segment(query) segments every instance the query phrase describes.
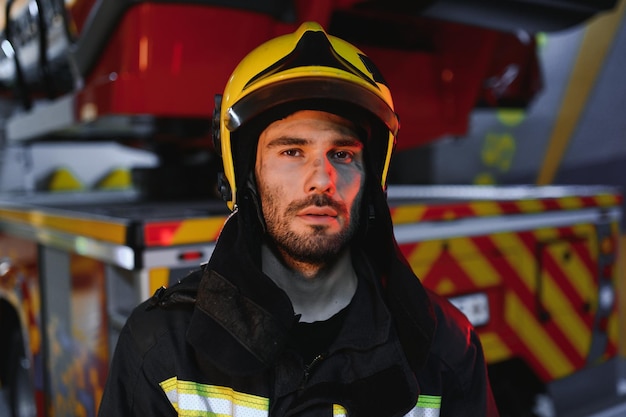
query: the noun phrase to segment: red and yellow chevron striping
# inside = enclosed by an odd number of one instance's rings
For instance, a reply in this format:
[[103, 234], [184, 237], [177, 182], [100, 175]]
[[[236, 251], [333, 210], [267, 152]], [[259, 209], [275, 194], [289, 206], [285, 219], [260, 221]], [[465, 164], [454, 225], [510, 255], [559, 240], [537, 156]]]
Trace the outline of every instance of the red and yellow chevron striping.
[[[492, 310], [490, 323], [479, 330], [488, 362], [497, 362], [516, 356], [524, 358], [542, 379], [549, 381], [569, 374], [585, 365], [594, 333], [594, 318], [598, 308], [598, 272], [595, 265], [598, 257], [594, 226], [589, 223], [571, 227], [538, 229], [531, 231], [503, 233], [401, 244], [401, 249], [417, 274], [426, 286], [443, 295], [452, 296], [466, 293], [481, 292], [488, 294]], [[611, 331], [606, 352], [613, 355], [617, 348], [616, 331]], [[612, 327], [616, 321], [614, 313], [610, 321]]]
[[186, 244], [202, 243], [215, 241], [219, 235], [226, 219], [225, 217], [213, 217], [209, 218], [192, 219], [149, 223], [144, 226], [144, 242], [146, 246], [168, 246]]
[[452, 202], [448, 201], [440, 204], [404, 204], [399, 206], [391, 207], [391, 213], [393, 221], [396, 225], [422, 221], [449, 220], [473, 217], [492, 216], [506, 214], [522, 214], [569, 210], [597, 207], [610, 207], [620, 205], [622, 201], [621, 195], [607, 193], [593, 196], [571, 196], [559, 198], [531, 199], [526, 199], [495, 201]]

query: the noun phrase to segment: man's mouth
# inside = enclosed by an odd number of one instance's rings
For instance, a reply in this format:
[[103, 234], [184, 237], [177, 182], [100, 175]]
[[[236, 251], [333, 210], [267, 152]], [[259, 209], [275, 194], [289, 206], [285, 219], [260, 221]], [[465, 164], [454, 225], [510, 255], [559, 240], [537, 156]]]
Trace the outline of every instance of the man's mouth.
[[337, 217], [338, 213], [336, 210], [329, 206], [310, 206], [303, 209], [298, 212], [298, 216], [322, 217], [330, 217], [334, 218]]

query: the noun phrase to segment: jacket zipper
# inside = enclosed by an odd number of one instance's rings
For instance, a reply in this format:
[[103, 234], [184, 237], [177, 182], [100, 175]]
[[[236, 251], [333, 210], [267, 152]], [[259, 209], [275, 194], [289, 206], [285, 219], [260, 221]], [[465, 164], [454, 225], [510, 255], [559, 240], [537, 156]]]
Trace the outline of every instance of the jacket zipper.
[[303, 380], [301, 386], [303, 387], [309, 379], [311, 372], [315, 366], [317, 366], [321, 361], [325, 359], [325, 357], [322, 353], [313, 359], [312, 362], [307, 365], [304, 366], [304, 371]]

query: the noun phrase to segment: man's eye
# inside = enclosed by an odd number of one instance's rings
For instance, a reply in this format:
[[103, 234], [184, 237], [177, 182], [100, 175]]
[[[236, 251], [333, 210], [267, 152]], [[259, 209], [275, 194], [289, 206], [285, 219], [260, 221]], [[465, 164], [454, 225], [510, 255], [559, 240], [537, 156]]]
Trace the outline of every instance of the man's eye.
[[333, 158], [336, 160], [347, 162], [351, 161], [353, 157], [353, 153], [346, 151], [337, 151], [333, 154]]
[[289, 149], [282, 151], [282, 154], [292, 157], [296, 157], [301, 155], [300, 151], [296, 149]]

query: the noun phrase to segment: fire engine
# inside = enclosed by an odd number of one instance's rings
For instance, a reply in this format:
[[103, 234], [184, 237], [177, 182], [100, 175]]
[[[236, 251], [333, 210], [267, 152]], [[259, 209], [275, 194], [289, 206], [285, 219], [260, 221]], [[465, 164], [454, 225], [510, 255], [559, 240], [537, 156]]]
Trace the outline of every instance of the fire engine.
[[[380, 67], [392, 89], [403, 124], [399, 149], [421, 146], [446, 134], [465, 134], [468, 115], [475, 106], [526, 106], [541, 86], [533, 38], [514, 35], [515, 30], [557, 30], [573, 25], [615, 5], [615, 1], [586, 3], [586, 7], [559, 2], [521, 2], [513, 9], [500, 3], [440, 1], [252, 1], [30, 0], [5, 1], [4, 30], [0, 38], [0, 88], [4, 108], [3, 140], [7, 143], [114, 141], [130, 148], [150, 149], [160, 160], [156, 167], [133, 171], [133, 187], [118, 191], [30, 192], [0, 194], [0, 414], [15, 416], [95, 416], [118, 334], [132, 308], [163, 286], [171, 285], [209, 257], [228, 212], [214, 190], [218, 163], [209, 140], [214, 94], [220, 93], [237, 61], [261, 42], [294, 29], [301, 21], [316, 20], [335, 34], [360, 46]], [[449, 298], [470, 319], [480, 335], [498, 405], [503, 416], [555, 416], [586, 405], [590, 396], [616, 395], [620, 376], [618, 351], [619, 319], [616, 297], [619, 229], [623, 200], [619, 190], [605, 186], [389, 186], [388, 194], [397, 240], [409, 263], [426, 286]]]

